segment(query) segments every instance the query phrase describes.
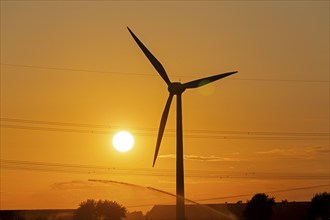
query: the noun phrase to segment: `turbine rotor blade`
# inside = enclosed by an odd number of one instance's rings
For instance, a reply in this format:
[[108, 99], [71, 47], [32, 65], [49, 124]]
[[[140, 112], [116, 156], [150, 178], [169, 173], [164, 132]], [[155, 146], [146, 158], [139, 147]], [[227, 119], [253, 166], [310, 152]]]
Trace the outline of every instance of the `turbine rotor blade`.
[[169, 112], [172, 99], [174, 94], [170, 93], [165, 106], [164, 111], [162, 115], [162, 116], [159, 129], [158, 135], [155, 152], [154, 156], [153, 167], [154, 167], [158, 154], [158, 153], [160, 146], [163, 135], [165, 128], [165, 124], [166, 126], [167, 119]]
[[233, 72], [229, 72], [216, 75], [199, 79], [182, 84], [185, 89], [194, 88], [200, 87], [207, 84], [220, 79], [236, 73], [239, 71], [235, 71]]
[[132, 36], [133, 38], [136, 42], [140, 48], [149, 60], [160, 75], [167, 84], [168, 85], [172, 84], [171, 83], [165, 70], [161, 63], [157, 60], [154, 56], [144, 45], [130, 29], [128, 26], [127, 28]]

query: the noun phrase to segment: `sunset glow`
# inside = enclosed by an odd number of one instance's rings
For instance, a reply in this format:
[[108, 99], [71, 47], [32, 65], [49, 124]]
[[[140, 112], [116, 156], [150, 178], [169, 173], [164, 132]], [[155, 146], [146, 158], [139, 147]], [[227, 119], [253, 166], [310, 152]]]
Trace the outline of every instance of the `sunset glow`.
[[[202, 1], [198, 0], [172, 1], [0, 1], [1, 30], [0, 109], [1, 118], [0, 149], [0, 209], [74, 209], [87, 198], [117, 201], [129, 210], [148, 212], [156, 204], [175, 204], [176, 184], [177, 126], [178, 93], [170, 100], [168, 79], [158, 73], [165, 70], [170, 82], [181, 84], [210, 76], [233, 71], [238, 72], [220, 80], [197, 88], [187, 88], [180, 99], [182, 106], [183, 153], [185, 198], [204, 204], [246, 201], [257, 192], [268, 193], [279, 201], [310, 201], [314, 194], [330, 190], [330, 144], [329, 21], [329, 1]], [[126, 27], [128, 26], [160, 63], [152, 65]], [[156, 161], [153, 167], [159, 129], [163, 119], [166, 123]]]

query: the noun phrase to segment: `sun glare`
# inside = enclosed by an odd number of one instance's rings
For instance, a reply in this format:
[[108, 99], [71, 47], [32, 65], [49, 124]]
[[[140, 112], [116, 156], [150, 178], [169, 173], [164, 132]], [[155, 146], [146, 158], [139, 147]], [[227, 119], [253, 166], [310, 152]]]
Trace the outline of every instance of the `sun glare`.
[[125, 131], [119, 131], [113, 136], [112, 143], [114, 148], [118, 151], [122, 152], [126, 152], [132, 149], [132, 148], [134, 144], [134, 137], [129, 132]]

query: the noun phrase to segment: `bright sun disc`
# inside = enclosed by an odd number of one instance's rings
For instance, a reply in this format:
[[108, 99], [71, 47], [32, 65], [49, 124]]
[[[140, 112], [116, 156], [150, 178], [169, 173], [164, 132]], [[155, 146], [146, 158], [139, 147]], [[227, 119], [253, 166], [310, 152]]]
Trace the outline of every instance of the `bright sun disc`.
[[115, 149], [121, 152], [125, 152], [130, 151], [134, 144], [134, 139], [132, 135], [129, 132], [125, 131], [121, 131], [119, 132], [118, 132], [113, 136], [112, 143]]

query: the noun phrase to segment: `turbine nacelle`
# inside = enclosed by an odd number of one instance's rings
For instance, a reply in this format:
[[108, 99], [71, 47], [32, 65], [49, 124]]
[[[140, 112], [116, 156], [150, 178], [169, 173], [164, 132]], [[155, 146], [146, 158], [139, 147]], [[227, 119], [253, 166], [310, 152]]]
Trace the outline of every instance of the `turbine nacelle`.
[[170, 84], [169, 83], [168, 90], [171, 93], [169, 94], [173, 94], [178, 95], [183, 93], [186, 89], [184, 85], [179, 82], [174, 82]]

